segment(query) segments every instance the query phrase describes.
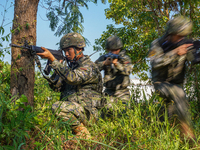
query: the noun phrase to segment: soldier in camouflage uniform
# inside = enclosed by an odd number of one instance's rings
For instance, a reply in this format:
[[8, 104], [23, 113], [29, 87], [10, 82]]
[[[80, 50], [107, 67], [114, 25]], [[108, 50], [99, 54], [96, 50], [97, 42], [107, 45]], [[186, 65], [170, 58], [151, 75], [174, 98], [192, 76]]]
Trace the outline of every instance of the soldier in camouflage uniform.
[[188, 43], [192, 43], [192, 40], [186, 39], [186, 36], [192, 32], [192, 23], [189, 19], [182, 16], [178, 16], [168, 22], [167, 25], [166, 34], [162, 37], [153, 41], [150, 48], [149, 55], [152, 68], [152, 79], [156, 92], [158, 92], [161, 97], [165, 98], [166, 104], [167, 102], [169, 117], [173, 114], [177, 114], [184, 134], [194, 139], [195, 138], [191, 124], [190, 113], [189, 114], [188, 102], [186, 98], [186, 95], [182, 87], [184, 79], [185, 71], [185, 61], [192, 61], [194, 58], [193, 51], [194, 53], [193, 45]]
[[111, 102], [108, 102], [108, 105], [110, 105], [114, 102], [118, 101], [120, 99], [125, 104], [130, 101], [130, 96], [129, 89], [126, 87], [130, 85], [130, 80], [129, 76], [132, 70], [132, 68], [131, 59], [125, 54], [125, 50], [121, 51], [122, 47], [123, 49], [123, 44], [120, 38], [116, 36], [110, 36], [106, 41], [105, 47], [107, 51], [113, 53], [111, 54], [119, 55], [118, 59], [111, 59], [109, 56], [107, 57], [108, 54], [103, 55], [98, 58], [95, 62], [98, 66], [100, 71], [104, 70], [104, 80], [105, 92], [104, 90], [105, 95], [109, 95]]
[[83, 37], [77, 33], [70, 33], [63, 36], [60, 41], [60, 47], [64, 52], [66, 56], [66, 62], [61, 63], [57, 60], [54, 57], [46, 48], [42, 48], [44, 51], [44, 53], [38, 53], [43, 58], [47, 58], [52, 62], [51, 66], [55, 71], [54, 75], [52, 76], [52, 80], [55, 80], [57, 78], [57, 83], [49, 86], [56, 91], [61, 91], [60, 101], [55, 102], [52, 106], [53, 111], [59, 116], [66, 120], [70, 120], [71, 124], [72, 124], [72, 128], [76, 135], [84, 134], [86, 137], [84, 138], [89, 138], [89, 132], [85, 126], [91, 120], [95, 121], [98, 117], [98, 109], [104, 106], [102, 99], [102, 79], [101, 74], [96, 65], [92, 62], [88, 56], [83, 55], [83, 51], [85, 46], [85, 42]]

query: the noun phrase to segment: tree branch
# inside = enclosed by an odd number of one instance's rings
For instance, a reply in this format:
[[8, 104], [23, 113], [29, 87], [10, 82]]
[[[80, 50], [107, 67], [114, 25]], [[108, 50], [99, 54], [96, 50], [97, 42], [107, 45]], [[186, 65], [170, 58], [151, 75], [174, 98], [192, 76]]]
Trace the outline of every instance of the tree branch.
[[157, 25], [158, 33], [160, 33], [159, 27], [159, 23], [156, 17], [159, 17], [158, 14], [156, 14], [155, 10], [154, 10], [150, 0], [147, 0], [150, 7], [153, 13], [154, 13], [154, 17], [153, 18]]
[[161, 9], [162, 5], [163, 7], [162, 2], [159, 1], [161, 0], [157, 0], [158, 8], [158, 9], [162, 16], [163, 15], [164, 15], [163, 11]]

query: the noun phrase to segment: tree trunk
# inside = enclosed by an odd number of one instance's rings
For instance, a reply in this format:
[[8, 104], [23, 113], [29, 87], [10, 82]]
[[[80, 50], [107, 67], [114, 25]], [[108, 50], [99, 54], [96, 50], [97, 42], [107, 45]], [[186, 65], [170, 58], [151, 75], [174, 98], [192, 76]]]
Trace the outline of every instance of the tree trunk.
[[[34, 102], [34, 87], [35, 75], [34, 58], [30, 53], [28, 50], [21, 50], [20, 48], [16, 48], [12, 47], [11, 52], [12, 52], [11, 57], [11, 86], [10, 84], [11, 89], [11, 93], [12, 97], [17, 96], [14, 98], [17, 98], [23, 94], [28, 98], [28, 104], [33, 106]], [[14, 17], [12, 30], [13, 28], [14, 32], [12, 34], [12, 42], [13, 44], [22, 45], [24, 44], [24, 40], [27, 40], [29, 44], [34, 45], [36, 44], [36, 29], [37, 11], [39, 0], [15, 0]]]

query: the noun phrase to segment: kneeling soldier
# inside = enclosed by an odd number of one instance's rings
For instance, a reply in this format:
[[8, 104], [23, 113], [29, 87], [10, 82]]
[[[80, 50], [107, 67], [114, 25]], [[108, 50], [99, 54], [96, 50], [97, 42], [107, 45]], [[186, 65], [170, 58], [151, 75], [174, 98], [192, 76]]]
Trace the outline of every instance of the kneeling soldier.
[[83, 37], [77, 33], [70, 33], [63, 36], [60, 41], [60, 47], [64, 52], [66, 56], [66, 61], [62, 62], [62, 63], [55, 59], [53, 55], [45, 48], [43, 47], [44, 53], [39, 53], [38, 55], [51, 61], [51, 66], [55, 72], [52, 78], [57, 78], [56, 84], [50, 85], [50, 87], [61, 92], [60, 101], [55, 102], [52, 106], [53, 111], [55, 111], [57, 115], [65, 119], [66, 120], [70, 120], [73, 130], [76, 135], [83, 135], [86, 139], [90, 137], [90, 134], [86, 127], [86, 126], [90, 120], [94, 120], [98, 119], [98, 109], [104, 105], [102, 99], [102, 79], [101, 74], [96, 65], [92, 62], [88, 56], [83, 55], [83, 51], [85, 46], [85, 42]]

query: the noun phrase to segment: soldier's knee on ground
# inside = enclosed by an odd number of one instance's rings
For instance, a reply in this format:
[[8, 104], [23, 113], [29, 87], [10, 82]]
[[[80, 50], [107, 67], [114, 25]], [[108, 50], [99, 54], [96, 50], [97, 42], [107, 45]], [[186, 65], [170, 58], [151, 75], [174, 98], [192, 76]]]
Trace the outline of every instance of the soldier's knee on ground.
[[55, 102], [52, 106], [52, 109], [56, 116], [60, 116], [58, 117], [65, 119], [63, 120], [70, 121], [68, 122], [72, 125], [79, 125], [82, 121], [83, 123], [85, 119], [86, 121], [86, 118], [84, 114], [84, 108], [79, 105], [78, 103], [67, 101], [57, 101], [59, 102]]

